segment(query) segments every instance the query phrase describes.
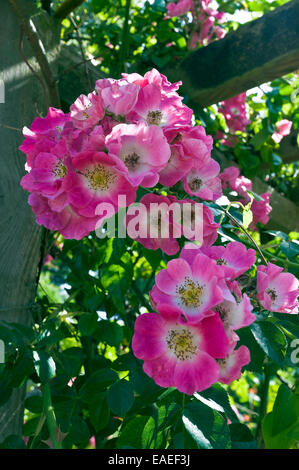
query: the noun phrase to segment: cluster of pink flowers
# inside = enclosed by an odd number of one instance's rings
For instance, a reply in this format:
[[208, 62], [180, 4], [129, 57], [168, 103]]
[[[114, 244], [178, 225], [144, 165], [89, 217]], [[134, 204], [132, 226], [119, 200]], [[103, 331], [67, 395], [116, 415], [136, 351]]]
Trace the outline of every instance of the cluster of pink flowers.
[[[236, 191], [241, 198], [239, 201], [245, 205], [249, 203], [251, 199], [249, 196], [248, 191], [252, 191], [252, 184], [251, 180], [241, 175], [239, 169], [236, 167], [232, 166], [226, 168], [219, 176], [222, 182], [223, 189], [229, 188], [232, 191]], [[271, 194], [267, 192], [260, 195], [260, 200], [255, 199], [252, 201], [251, 208], [253, 219], [250, 225], [250, 230], [255, 230], [258, 222], [264, 225], [268, 223], [269, 219], [269, 215], [272, 210], [271, 206], [269, 203]]]
[[240, 377], [242, 367], [250, 362], [250, 352], [245, 346], [235, 349], [239, 338], [234, 331], [250, 324], [255, 320], [248, 295], [242, 293], [235, 279], [249, 269], [255, 262], [255, 252], [251, 249], [247, 250], [241, 242], [231, 242], [225, 246], [199, 247], [193, 244], [188, 244], [182, 249], [179, 258], [170, 260], [166, 268], [157, 274], [150, 296], [153, 307], [158, 313], [144, 313], [137, 318], [132, 344], [134, 353], [138, 358], [144, 360], [144, 371], [160, 385], [168, 387], [175, 386], [181, 391], [188, 394], [203, 390], [217, 381], [228, 383]]
[[225, 36], [226, 32], [221, 26], [225, 19], [225, 12], [219, 12], [209, 7], [211, 0], [179, 0], [177, 3], [173, 2], [168, 3], [167, 8], [167, 18], [185, 15], [190, 12], [192, 16], [192, 30], [189, 44], [189, 48], [193, 49], [197, 47], [198, 43], [202, 45], [208, 45], [213, 39], [220, 39]]
[[[132, 344], [133, 351], [136, 357], [144, 361], [143, 369], [161, 387], [175, 387], [180, 391], [190, 395], [205, 389], [218, 381], [227, 384], [240, 378], [242, 367], [250, 363], [250, 352], [246, 346], [237, 346], [239, 338], [236, 331], [253, 323], [257, 317], [252, 313], [253, 307], [247, 294], [242, 292], [237, 279], [255, 264], [255, 251], [251, 249], [247, 250], [243, 244], [238, 242], [231, 242], [224, 246], [198, 246], [188, 243], [182, 250], [179, 257], [168, 262], [166, 269], [161, 270], [156, 276], [154, 285], [150, 293], [150, 297], [154, 312], [141, 314], [136, 321]], [[291, 273], [282, 273], [283, 269], [269, 262], [267, 266], [258, 266], [256, 297], [264, 308], [270, 311], [298, 314], [299, 281]]]
[[183, 104], [177, 92], [181, 82], [172, 84], [154, 68], [143, 77], [137, 74], [124, 74], [121, 80], [107, 79], [98, 80], [94, 91], [87, 96], [81, 95], [70, 108], [70, 113], [66, 114], [51, 107], [46, 118], [35, 118], [30, 129], [24, 128], [25, 140], [20, 148], [27, 156], [26, 168], [28, 172], [21, 181], [22, 187], [30, 192], [29, 201], [38, 222], [51, 230], [58, 230], [66, 238], [81, 239], [97, 228], [100, 219], [96, 212], [99, 203], [111, 203], [117, 212], [119, 195], [125, 196], [125, 206], [132, 204], [136, 198], [136, 191], [139, 186], [147, 188], [155, 186], [159, 182], [164, 185], [171, 186], [182, 180], [188, 194], [214, 201], [221, 193], [221, 183], [218, 177], [220, 167], [211, 157], [212, 137], [207, 135], [201, 126], [191, 126], [192, 110]]
[[[168, 255], [173, 255], [179, 252], [180, 247], [177, 239], [183, 236], [190, 240], [196, 240], [194, 230], [185, 230], [188, 221], [192, 227], [197, 222], [202, 225], [201, 241], [204, 246], [211, 246], [217, 239], [220, 225], [214, 221], [214, 217], [212, 211], [205, 205], [201, 206], [202, 213], [200, 218], [196, 221], [194, 207], [196, 204], [194, 200], [188, 199], [180, 200], [171, 195], [165, 196], [154, 194], [147, 194], [140, 199], [140, 204], [143, 204], [146, 210], [141, 220], [138, 219], [139, 233], [133, 238], [148, 249], [155, 250], [160, 249]], [[187, 218], [184, 212], [184, 207], [185, 203], [191, 205], [190, 216], [189, 220], [184, 220]], [[129, 224], [134, 220], [135, 215], [126, 214], [125, 223], [128, 229]], [[164, 205], [165, 210], [155, 214], [152, 210], [154, 204], [161, 208]], [[173, 204], [179, 209], [178, 220], [176, 220], [172, 211]], [[140, 225], [143, 227], [145, 234], [141, 234], [142, 231]], [[131, 235], [130, 230], [127, 230], [128, 235]], [[166, 227], [167, 233], [162, 232]], [[156, 233], [152, 231], [155, 229]]]
[[[29, 202], [36, 216], [37, 223], [58, 231], [66, 238], [81, 239], [97, 228], [103, 219], [98, 210], [100, 203], [109, 204], [115, 214], [120, 207], [126, 207], [135, 202], [138, 187], [152, 188], [159, 182], [162, 186], [171, 187], [180, 182], [186, 193], [204, 200], [214, 201], [222, 195], [222, 187], [238, 192], [244, 204], [250, 202], [251, 181], [241, 175], [237, 168], [231, 167], [221, 172], [218, 163], [211, 158], [212, 139], [201, 126], [191, 126], [192, 110], [182, 103], [182, 99], [177, 93], [180, 83], [171, 83], [155, 69], [142, 76], [135, 74], [124, 74], [121, 80], [105, 79], [97, 81], [95, 91], [86, 96], [81, 95], [71, 107], [68, 115], [51, 107], [46, 118], [35, 118], [30, 129], [24, 128], [25, 139], [20, 148], [26, 155], [27, 174], [22, 178], [21, 186], [30, 192]], [[228, 383], [240, 377], [242, 367], [251, 361], [248, 347], [238, 345], [237, 330], [251, 324], [255, 319], [250, 299], [240, 288], [237, 279], [255, 264], [255, 252], [238, 242], [231, 242], [224, 246], [215, 246], [219, 224], [215, 223], [213, 213], [206, 205], [202, 205], [202, 220], [203, 230], [201, 244], [189, 243], [182, 249], [178, 258], [169, 261], [166, 268], [157, 273], [150, 297], [154, 312], [141, 314], [136, 320], [132, 346], [135, 356], [144, 361], [143, 370], [162, 387], [176, 387], [187, 395], [205, 389], [217, 381]], [[195, 226], [196, 202], [192, 199], [178, 199], [173, 195], [166, 196], [152, 193], [142, 197], [140, 201], [145, 208], [140, 225], [151, 225], [150, 204], [163, 203], [167, 211], [156, 219], [157, 237], [139, 235], [137, 240], [147, 248], [154, 250], [159, 248], [169, 255], [178, 254], [180, 247], [174, 233], [184, 222], [169, 215], [171, 205], [176, 202], [183, 214], [188, 202], [190, 209], [190, 216]], [[280, 267], [270, 264], [258, 267], [256, 297], [264, 308], [275, 312], [298, 313], [299, 282], [292, 274], [284, 273]], [[268, 219], [270, 194], [265, 193], [262, 200], [252, 202], [253, 226], [258, 222], [266, 223]], [[170, 233], [165, 237], [160, 234], [164, 215]], [[191, 230], [184, 238], [198, 242]], [[124, 222], [129, 225], [131, 216], [127, 214]]]
[[233, 132], [240, 131], [244, 131], [246, 126], [251, 122], [247, 119], [246, 112], [246, 105], [245, 107], [246, 99], [246, 91], [232, 98], [230, 98], [220, 103], [219, 112], [223, 114], [226, 120], [227, 125], [230, 131]]

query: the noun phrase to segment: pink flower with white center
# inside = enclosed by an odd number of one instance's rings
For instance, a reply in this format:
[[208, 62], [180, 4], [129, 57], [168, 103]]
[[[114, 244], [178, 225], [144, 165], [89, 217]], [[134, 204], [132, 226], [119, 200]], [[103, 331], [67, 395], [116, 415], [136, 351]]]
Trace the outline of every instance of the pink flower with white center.
[[91, 232], [95, 230], [98, 219], [98, 217], [94, 217], [90, 218], [81, 216], [76, 212], [75, 208], [67, 204], [66, 195], [62, 194], [52, 201], [48, 199], [36, 192], [32, 192], [29, 197], [28, 201], [32, 208], [32, 209], [36, 216], [36, 220], [37, 224], [42, 225], [51, 230], [57, 230], [62, 234], [64, 238], [80, 240], [86, 236]]
[[179, 96], [176, 92], [182, 83], [181, 81], [174, 83], [169, 82], [165, 76], [155, 69], [152, 69], [145, 74], [144, 77], [136, 73], [129, 74], [123, 73], [122, 77], [126, 79], [129, 83], [133, 83], [138, 86], [142, 88], [149, 84], [152, 84], [158, 87], [161, 91], [162, 95], [167, 97], [174, 96], [178, 97]]
[[96, 82], [96, 90], [102, 98], [104, 108], [110, 113], [116, 115], [126, 115], [132, 110], [135, 105], [137, 101], [140, 87], [132, 83], [129, 83], [125, 80], [121, 80], [101, 79]]
[[159, 305], [160, 314], [152, 313], [146, 313], [139, 316], [136, 321], [132, 344], [132, 348], [135, 356], [144, 361], [143, 368], [146, 374], [150, 376], [160, 387], [176, 387], [179, 391], [191, 395], [195, 392], [199, 392], [209, 387], [219, 379], [219, 367], [215, 359], [223, 358], [227, 355], [229, 347], [228, 340], [220, 318], [217, 314], [193, 325], [182, 320], [182, 313], [179, 309], [164, 305]]
[[252, 200], [248, 194], [248, 191], [252, 191], [252, 181], [244, 176], [239, 176], [241, 177], [236, 178], [234, 186], [239, 195], [244, 198], [244, 203], [247, 204]]
[[181, 147], [177, 145], [170, 145], [171, 153], [170, 158], [165, 168], [160, 171], [159, 181], [162, 185], [170, 187], [174, 185], [184, 177], [190, 170], [192, 166], [193, 162], [190, 158], [185, 156], [182, 151]]
[[111, 203], [117, 211], [118, 204], [118, 195], [126, 196], [126, 204], [128, 205], [134, 202], [136, 198], [136, 188], [129, 184], [126, 178], [119, 172], [119, 161], [117, 158], [102, 152], [82, 152], [72, 159], [72, 165], [74, 170], [67, 173], [65, 190], [66, 188], [69, 203], [74, 206], [79, 214], [88, 217], [95, 217], [97, 205], [104, 202]]
[[253, 219], [250, 225], [250, 230], [255, 230], [256, 228], [256, 224], [259, 222], [263, 224], [267, 224], [269, 220], [269, 215], [272, 210], [272, 205], [271, 207], [269, 203], [271, 195], [270, 193], [264, 193], [259, 196], [263, 199], [259, 200], [254, 199], [251, 206], [251, 210], [253, 215]]
[[65, 178], [70, 164], [67, 154], [65, 144], [64, 142], [60, 142], [56, 146], [49, 148], [49, 152], [41, 152], [36, 155], [32, 163], [31, 171], [24, 176], [21, 181], [20, 184], [24, 189], [30, 192], [37, 191], [47, 197], [52, 198], [57, 196], [64, 191]]
[[88, 94], [88, 96], [83, 95], [83, 94], [78, 97], [74, 104], [72, 104], [70, 108], [71, 116], [72, 121], [75, 127], [79, 129], [86, 129], [91, 127], [97, 124], [104, 116], [104, 109], [101, 97], [94, 92]]
[[192, 10], [194, 6], [192, 0], [179, 0], [178, 3], [171, 2], [167, 4], [167, 18], [175, 17], [185, 15], [187, 12]]
[[159, 181], [159, 171], [165, 167], [170, 157], [170, 148], [164, 135], [162, 130], [156, 126], [147, 126], [144, 122], [137, 125], [129, 124], [120, 124], [114, 127], [106, 139], [106, 145], [110, 154], [116, 156], [120, 161], [120, 170], [130, 183], [135, 186], [141, 185], [144, 187], [152, 187]]
[[272, 138], [276, 143], [280, 143], [284, 136], [286, 136], [290, 134], [292, 126], [293, 123], [290, 121], [286, 119], [284, 119], [282, 120], [277, 122], [276, 125], [276, 131], [272, 134]]
[[217, 361], [219, 366], [220, 372], [220, 376], [219, 381], [225, 384], [230, 384], [232, 381], [240, 379], [243, 365], [244, 366], [250, 363], [250, 353], [249, 349], [245, 346], [240, 346], [239, 348], [229, 353], [225, 359], [221, 359]]
[[[138, 216], [139, 234], [135, 239], [148, 249], [155, 250], [160, 249], [168, 255], [175, 255], [179, 250], [179, 245], [173, 233], [173, 215], [169, 213], [168, 207], [175, 201], [167, 197], [154, 194], [147, 194], [140, 199], [140, 204], [143, 204], [147, 211], [141, 216], [143, 217]], [[128, 235], [131, 236], [130, 230], [128, 224], [132, 223], [132, 219], [134, 219], [135, 215], [126, 214], [126, 226]], [[153, 204], [161, 205], [161, 211], [153, 211]], [[144, 237], [140, 234], [141, 224], [147, 236]], [[163, 232], [166, 227], [168, 231], [168, 236], [165, 238]], [[158, 236], [154, 236], [153, 229], [154, 229]]]
[[247, 250], [243, 244], [239, 242], [230, 242], [225, 246], [220, 246], [202, 247], [201, 250], [204, 254], [215, 260], [217, 265], [221, 265], [227, 280], [231, 280], [239, 276], [248, 270], [255, 263], [256, 257], [255, 250], [251, 249], [251, 248]]
[[147, 123], [149, 126], [153, 125], [161, 127], [171, 127], [175, 125], [190, 125], [193, 112], [192, 110], [182, 103], [182, 98], [175, 93], [172, 93], [168, 96], [163, 94], [161, 89], [156, 84], [149, 84], [140, 89], [137, 103], [132, 111], [128, 116], [128, 121], [136, 123], [142, 121]]
[[[180, 257], [188, 262], [191, 267], [193, 262], [193, 261], [196, 256], [200, 253], [202, 253], [212, 259], [214, 258], [209, 256], [209, 247], [206, 251], [204, 245], [200, 246], [196, 245], [192, 243], [188, 243], [182, 248], [181, 252]], [[225, 278], [225, 274], [228, 274], [224, 272], [223, 265], [218, 264], [219, 268], [221, 267], [222, 274], [223, 278], [218, 278], [218, 286], [221, 290], [222, 296], [223, 296], [223, 300], [227, 300], [231, 302], [235, 302], [235, 297], [234, 297], [226, 279]]]
[[77, 129], [72, 126], [64, 130], [62, 134], [62, 138], [64, 139], [67, 150], [71, 157], [75, 157], [79, 153], [86, 151], [95, 151], [99, 152], [105, 150], [105, 137], [103, 127], [99, 125], [92, 128], [82, 129]]
[[173, 127], [165, 129], [164, 134], [166, 137], [171, 148], [171, 156], [167, 166], [160, 172], [160, 183], [166, 186], [172, 186], [182, 179], [191, 169], [195, 159], [196, 165], [198, 161], [203, 165], [209, 161], [210, 156], [213, 145], [213, 140], [211, 136], [206, 134], [204, 128], [201, 126], [183, 126], [179, 127]]
[[299, 282], [297, 278], [290, 273], [283, 272], [283, 268], [269, 262], [267, 266], [258, 266], [257, 271], [257, 297], [262, 306], [266, 309], [270, 311], [285, 313], [296, 314], [298, 313]]
[[220, 267], [216, 265], [215, 261], [200, 253], [195, 256], [192, 265], [182, 258], [173, 259], [167, 264], [167, 268], [160, 271], [156, 276], [154, 285], [150, 295], [154, 305], [165, 304], [180, 308], [190, 323], [195, 323], [208, 316], [214, 315], [212, 308], [219, 304], [223, 300], [222, 291], [218, 284], [223, 277], [223, 272]]
[[27, 165], [31, 168], [34, 159], [37, 153], [42, 151], [46, 151], [57, 143], [66, 124], [70, 122], [70, 114], [64, 114], [61, 110], [53, 108], [49, 108], [47, 116], [43, 118], [38, 117], [34, 119], [30, 128], [24, 127], [23, 132], [25, 139], [19, 148], [27, 157]]
[[226, 168], [223, 172], [218, 175], [222, 181], [223, 190], [228, 187], [233, 191], [236, 191], [240, 196], [244, 198], [244, 202], [245, 204], [249, 203], [251, 199], [248, 194], [248, 191], [252, 191], [252, 181], [244, 176], [240, 176], [240, 172], [238, 168], [232, 166]]
[[199, 197], [204, 200], [210, 200], [214, 201], [219, 198], [222, 194], [221, 180], [217, 176], [220, 170], [219, 164], [214, 160], [211, 157], [208, 162], [203, 165], [194, 160], [193, 166], [186, 176], [183, 179], [183, 185], [186, 192], [190, 195]]
[[222, 321], [226, 330], [232, 329], [235, 330], [248, 326], [256, 320], [255, 316], [252, 312], [253, 307], [248, 296], [245, 293], [240, 300], [231, 301], [225, 300], [215, 307], [214, 310], [219, 314]]
[[225, 168], [222, 173], [219, 174], [220, 179], [222, 180], [223, 188], [224, 189], [229, 188], [232, 190], [236, 190], [236, 183], [235, 185], [236, 180], [240, 175], [240, 171], [237, 167], [231, 166], [226, 168]]

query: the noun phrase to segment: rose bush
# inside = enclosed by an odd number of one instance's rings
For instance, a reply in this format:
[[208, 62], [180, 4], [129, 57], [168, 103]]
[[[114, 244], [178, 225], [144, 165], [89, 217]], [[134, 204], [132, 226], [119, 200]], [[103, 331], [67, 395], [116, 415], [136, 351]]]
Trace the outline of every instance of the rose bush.
[[[252, 180], [257, 174], [287, 197], [294, 195], [293, 178], [297, 178], [297, 163], [285, 166], [276, 151], [292, 129], [299, 127], [298, 106], [292, 97], [299, 80], [296, 74], [274, 81], [259, 101], [253, 94], [244, 93], [204, 109], [178, 93], [181, 82], [172, 83], [158, 69], [183, 57], [188, 50], [220, 39], [236, 26], [225, 17], [231, 13], [226, 2], [220, 2], [218, 11], [212, 9], [209, 1], [180, 1], [166, 4], [162, 2], [131, 7], [141, 16], [139, 24], [131, 25], [130, 64], [118, 63], [116, 33], [118, 22], [110, 23], [109, 17], [118, 18], [115, 5], [108, 3], [109, 15], [96, 0], [85, 7], [85, 13], [92, 11], [92, 21], [83, 16], [81, 26], [89, 38], [88, 47], [111, 77], [98, 80], [88, 94], [81, 94], [68, 109], [50, 108], [46, 117], [38, 117], [23, 130], [25, 139], [19, 149], [26, 155], [26, 175], [20, 180], [38, 224], [43, 226], [43, 248], [37, 297], [32, 309], [33, 327], [0, 324], [0, 335], [8, 346], [6, 363], [0, 366], [0, 405], [4, 404], [14, 389], [27, 383], [23, 437], [10, 436], [1, 446], [37, 448], [168, 448], [172, 449], [213, 448], [298, 447], [298, 370], [295, 344], [299, 331], [298, 310], [299, 234], [268, 229], [274, 196], [267, 192], [256, 194]], [[201, 205], [201, 240], [183, 228], [189, 221], [194, 229], [197, 203]], [[64, 41], [72, 40], [72, 26], [65, 19], [63, 27]], [[164, 209], [154, 217], [150, 207], [161, 203]], [[289, 402], [293, 405], [293, 416], [284, 422]], [[134, 206], [139, 215], [126, 211]], [[108, 237], [111, 223], [114, 237]], [[120, 75], [120, 64], [126, 72]], [[164, 236], [165, 225], [170, 231]]]

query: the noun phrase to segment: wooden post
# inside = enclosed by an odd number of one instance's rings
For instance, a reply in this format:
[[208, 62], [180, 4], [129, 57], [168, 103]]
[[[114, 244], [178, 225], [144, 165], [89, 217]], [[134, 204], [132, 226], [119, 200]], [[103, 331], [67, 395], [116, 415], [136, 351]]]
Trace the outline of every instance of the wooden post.
[[[31, 325], [31, 307], [35, 297], [37, 277], [37, 268], [40, 256], [41, 238], [41, 229], [35, 222], [35, 218], [27, 202], [28, 194], [20, 186], [20, 180], [24, 173], [25, 156], [17, 149], [23, 140], [21, 129], [26, 125], [30, 127], [32, 120], [38, 115], [45, 115], [46, 111], [44, 93], [39, 81], [32, 73], [20, 55], [20, 23], [12, 7], [8, 1], [0, 1], [0, 16], [3, 20], [0, 32], [0, 78], [5, 84], [5, 102], [0, 104], [0, 258], [0, 321], [17, 322], [26, 325]], [[15, 389], [10, 398], [0, 409], [0, 443], [7, 436], [13, 434], [21, 434], [22, 429], [25, 388]], [[58, 39], [51, 29], [45, 13], [32, 19], [35, 25], [39, 25], [37, 29], [44, 32], [43, 45], [53, 52], [58, 43]], [[32, 50], [24, 36], [24, 53], [34, 67], [40, 73], [37, 62], [33, 60]], [[33, 3], [25, 1], [24, 6], [28, 15], [31, 10]]]

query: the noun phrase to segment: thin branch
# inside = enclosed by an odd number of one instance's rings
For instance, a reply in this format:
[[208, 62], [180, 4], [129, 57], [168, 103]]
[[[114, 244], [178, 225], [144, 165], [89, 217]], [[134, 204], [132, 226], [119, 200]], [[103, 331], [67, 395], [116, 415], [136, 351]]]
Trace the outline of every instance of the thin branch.
[[61, 20], [65, 19], [69, 14], [82, 4], [85, 0], [65, 0], [57, 9], [53, 14], [54, 18]]
[[56, 81], [52, 73], [43, 45], [31, 19], [27, 17], [26, 13], [24, 9], [24, 4], [19, 0], [9, 0], [11, 5], [14, 10], [25, 33], [28, 41], [29, 42], [35, 57], [38, 63], [49, 91], [50, 101], [52, 106], [60, 107], [60, 101], [58, 89]]
[[129, 20], [130, 14], [131, 0], [126, 0], [125, 11], [124, 25], [123, 26], [122, 37], [120, 49], [119, 60], [119, 73], [120, 73], [125, 70], [125, 62], [127, 55], [128, 48], [129, 30]]
[[261, 250], [257, 244], [245, 228], [240, 222], [227, 211], [224, 211], [227, 216], [240, 228], [241, 228], [253, 244], [260, 255], [266, 266], [268, 263], [266, 259]]
[[[93, 60], [96, 60], [100, 57], [93, 57], [89, 58], [83, 58], [85, 59], [72, 65], [62, 70], [59, 75], [57, 79], [57, 82], [59, 82], [62, 76], [63, 75], [73, 69], [78, 68], [76, 67], [86, 64], [87, 66], [87, 63]], [[88, 72], [89, 74], [89, 70], [88, 68]]]
[[22, 129], [13, 127], [12, 126], [6, 125], [2, 123], [0, 123], [0, 127], [6, 128], [12, 130], [19, 132], [22, 132]]
[[89, 90], [90, 92], [92, 89], [92, 87], [90, 79], [89, 71], [87, 63], [82, 42], [82, 38], [81, 38], [79, 29], [77, 24], [73, 16], [73, 13], [70, 14], [70, 19], [74, 27], [79, 45], [82, 58], [84, 62], [85, 70], [85, 72], [87, 79]]

